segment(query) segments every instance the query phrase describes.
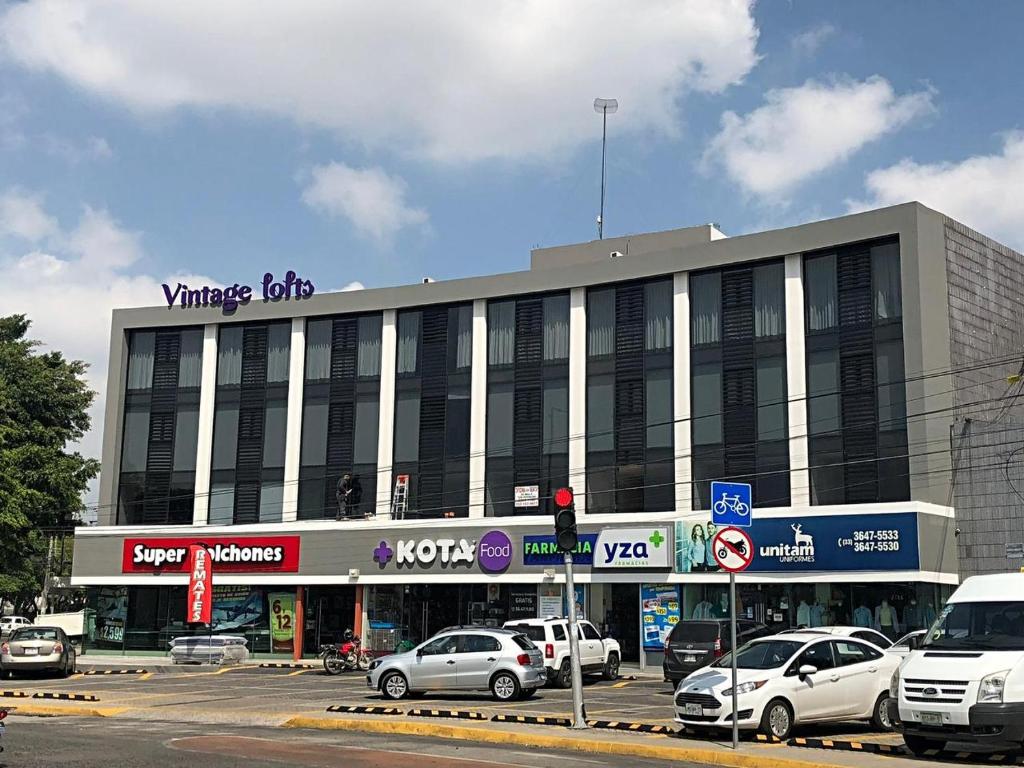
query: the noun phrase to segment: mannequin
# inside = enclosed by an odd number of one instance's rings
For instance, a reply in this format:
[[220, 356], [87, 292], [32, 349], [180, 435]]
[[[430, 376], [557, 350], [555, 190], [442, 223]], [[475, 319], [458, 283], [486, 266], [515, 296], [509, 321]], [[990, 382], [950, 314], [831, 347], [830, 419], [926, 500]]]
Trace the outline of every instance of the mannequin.
[[890, 605], [887, 599], [883, 599], [880, 605], [875, 608], [874, 621], [874, 629], [880, 632], [891, 640], [895, 641], [898, 637], [900, 631], [900, 627], [895, 607]]
[[918, 606], [915, 598], [911, 598], [908, 604], [905, 606], [903, 614], [903, 625], [906, 631], [912, 631], [923, 627], [922, 618], [922, 609]]
[[713, 617], [714, 611], [714, 604], [705, 599], [700, 602], [695, 606], [692, 617], [693, 620], [708, 619]]
[[801, 599], [797, 609], [797, 626], [805, 628], [811, 626], [811, 609], [808, 605], [805, 600]]
[[817, 599], [810, 609], [810, 622], [809, 626], [814, 627], [819, 627], [823, 625], [823, 617], [825, 609]]
[[726, 592], [722, 592], [719, 597], [719, 603], [715, 610], [715, 616], [721, 618], [727, 618], [730, 616], [729, 601], [729, 597]]
[[930, 628], [936, 619], [936, 611], [931, 601], [927, 601], [922, 611], [922, 628]]
[[872, 612], [862, 603], [854, 610], [853, 619], [853, 625], [860, 627], [870, 627], [872, 624]]

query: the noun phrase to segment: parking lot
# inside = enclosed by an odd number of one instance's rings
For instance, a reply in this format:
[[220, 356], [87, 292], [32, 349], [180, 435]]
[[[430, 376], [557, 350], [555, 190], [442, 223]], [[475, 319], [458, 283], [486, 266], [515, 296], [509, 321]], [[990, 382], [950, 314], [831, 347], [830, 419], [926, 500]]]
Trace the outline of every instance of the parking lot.
[[[223, 719], [229, 712], [237, 722], [266, 714], [322, 714], [331, 706], [396, 706], [377, 692], [367, 688], [364, 675], [351, 672], [332, 678], [318, 669], [268, 669], [245, 666], [192, 672], [186, 667], [164, 667], [139, 675], [77, 675], [66, 680], [41, 677], [22, 678], [0, 682], [0, 691], [72, 693], [97, 697], [81, 706], [131, 709], [133, 715], [149, 719], [172, 719], [186, 712], [189, 719], [200, 717], [206, 712]], [[673, 721], [672, 692], [668, 684], [653, 678], [612, 681], [588, 679], [584, 688], [587, 718], [633, 722], [676, 727]], [[402, 708], [446, 709], [478, 712], [489, 717], [495, 714], [571, 717], [572, 708], [570, 690], [543, 688], [532, 699], [498, 705], [487, 693], [432, 693], [397, 703]], [[867, 724], [845, 723], [839, 725], [798, 727], [794, 735], [831, 738], [844, 736], [896, 744], [901, 740], [895, 734], [873, 734]], [[0, 703], [20, 704], [18, 699], [0, 699]]]

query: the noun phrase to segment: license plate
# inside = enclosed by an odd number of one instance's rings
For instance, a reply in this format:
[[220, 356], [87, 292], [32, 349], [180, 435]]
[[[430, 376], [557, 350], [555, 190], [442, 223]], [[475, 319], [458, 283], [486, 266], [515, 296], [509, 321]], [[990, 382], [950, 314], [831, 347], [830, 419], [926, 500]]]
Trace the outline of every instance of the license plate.
[[28, 647], [23, 649], [23, 654], [26, 656], [33, 656], [38, 655], [38, 649], [36, 648]]
[[942, 726], [943, 722], [942, 713], [922, 712], [920, 714], [920, 721], [923, 725], [936, 726]]
[[696, 704], [688, 703], [684, 705], [684, 714], [690, 716], [701, 716], [703, 713], [702, 705]]
[[688, 654], [684, 656], [684, 663], [696, 663], [697, 659], [696, 660], [696, 655], [692, 654]]

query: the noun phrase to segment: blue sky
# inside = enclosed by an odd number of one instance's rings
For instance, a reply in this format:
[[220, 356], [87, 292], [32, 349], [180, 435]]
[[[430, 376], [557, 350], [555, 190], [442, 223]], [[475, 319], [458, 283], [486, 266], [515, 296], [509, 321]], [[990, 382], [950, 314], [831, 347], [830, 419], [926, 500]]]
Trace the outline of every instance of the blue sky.
[[[356, 284], [369, 287], [525, 269], [531, 247], [593, 239], [598, 201], [601, 119], [590, 106], [595, 96], [616, 97], [621, 110], [610, 118], [606, 236], [717, 221], [728, 235], [760, 230], [917, 198], [1019, 249], [1024, 247], [1024, 149], [1019, 31], [1024, 25], [1024, 6], [1016, 2], [676, 2], [654, 0], [628, 8], [617, 2], [370, 3], [340, 2], [247, 3], [28, 0], [0, 4], [0, 313], [26, 311], [43, 340], [93, 364], [92, 383], [103, 391], [110, 308], [161, 302], [159, 284], [173, 274], [254, 283], [264, 271], [296, 270], [323, 291]], [[83, 446], [98, 453], [98, 433]]]

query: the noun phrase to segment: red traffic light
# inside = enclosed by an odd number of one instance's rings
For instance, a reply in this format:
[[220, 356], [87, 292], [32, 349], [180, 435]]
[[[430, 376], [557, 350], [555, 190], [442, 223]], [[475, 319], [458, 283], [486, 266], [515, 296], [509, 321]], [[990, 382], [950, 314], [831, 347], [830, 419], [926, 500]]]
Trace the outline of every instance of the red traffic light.
[[564, 487], [556, 490], [554, 496], [555, 507], [564, 508], [571, 506], [574, 500], [574, 495], [572, 489]]

